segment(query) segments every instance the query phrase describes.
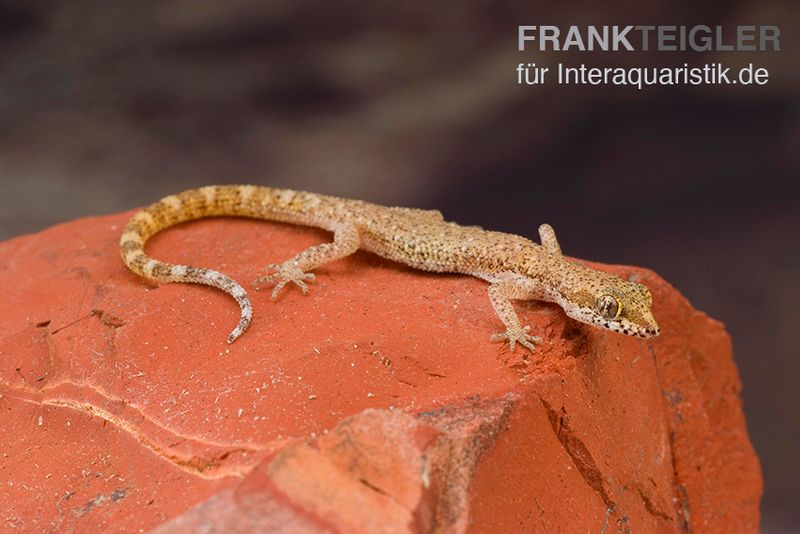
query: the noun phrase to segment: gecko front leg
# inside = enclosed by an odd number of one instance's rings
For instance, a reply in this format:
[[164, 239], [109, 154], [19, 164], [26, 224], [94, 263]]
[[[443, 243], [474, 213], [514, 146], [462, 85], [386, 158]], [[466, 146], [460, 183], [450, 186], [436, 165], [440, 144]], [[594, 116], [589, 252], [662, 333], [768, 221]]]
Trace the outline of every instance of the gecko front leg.
[[538, 229], [542, 246], [547, 250], [553, 254], [559, 256], [563, 255], [561, 249], [552, 226], [548, 224], [541, 224]]
[[276, 283], [271, 296], [273, 301], [286, 284], [293, 283], [301, 289], [304, 295], [308, 293], [308, 288], [305, 281], [312, 281], [316, 278], [310, 271], [328, 262], [345, 257], [353, 253], [360, 247], [360, 237], [357, 227], [350, 223], [341, 223], [334, 231], [334, 242], [310, 247], [294, 257], [279, 264], [270, 264], [268, 268], [276, 270], [273, 274], [264, 275], [253, 281], [254, 288], [259, 289], [267, 284]]
[[494, 342], [508, 340], [512, 353], [517, 342], [533, 352], [535, 348], [534, 343], [541, 343], [541, 338], [528, 334], [530, 326], [522, 326], [510, 300], [524, 300], [536, 298], [538, 292], [530, 280], [519, 278], [512, 278], [493, 282], [487, 290], [492, 304], [498, 316], [506, 327], [506, 332], [491, 335], [490, 340]]

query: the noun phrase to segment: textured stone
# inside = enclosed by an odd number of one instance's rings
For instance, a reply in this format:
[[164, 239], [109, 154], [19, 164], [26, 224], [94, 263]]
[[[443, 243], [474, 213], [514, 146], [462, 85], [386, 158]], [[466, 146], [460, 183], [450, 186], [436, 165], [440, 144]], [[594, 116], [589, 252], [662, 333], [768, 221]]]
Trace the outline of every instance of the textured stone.
[[[724, 326], [692, 308], [680, 294], [649, 270], [597, 265], [650, 286], [663, 335], [651, 341], [631, 338], [573, 323], [554, 305], [520, 302], [521, 316], [545, 341], [530, 361], [487, 338], [501, 326], [491, 310], [483, 282], [467, 277], [421, 273], [364, 253], [320, 268], [309, 297], [288, 290], [273, 304], [267, 292], [251, 294], [256, 314], [250, 330], [231, 347], [224, 340], [239, 315], [236, 304], [223, 294], [200, 286], [154, 286], [126, 271], [117, 255], [117, 238], [128, 214], [80, 220], [0, 243], [0, 411], [5, 432], [0, 436], [0, 514], [4, 528], [72, 530], [249, 531], [255, 529], [290, 532], [527, 531], [744, 532], [757, 530], [762, 486], [759, 464], [748, 439], [739, 396], [740, 383]], [[245, 283], [259, 275], [263, 267], [328, 238], [325, 232], [247, 220], [217, 219], [183, 225], [154, 238], [148, 251], [163, 260], [216, 268]]]

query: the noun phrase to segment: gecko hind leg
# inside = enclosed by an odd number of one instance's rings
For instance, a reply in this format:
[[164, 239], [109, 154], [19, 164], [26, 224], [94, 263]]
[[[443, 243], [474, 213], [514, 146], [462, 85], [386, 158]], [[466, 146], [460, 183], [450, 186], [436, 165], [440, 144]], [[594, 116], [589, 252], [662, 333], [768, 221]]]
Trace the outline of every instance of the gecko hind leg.
[[267, 268], [276, 272], [261, 276], [253, 281], [253, 285], [257, 290], [268, 284], [275, 284], [272, 292], [271, 299], [275, 300], [282, 289], [289, 283], [293, 283], [299, 287], [304, 295], [308, 295], [308, 286], [305, 281], [315, 281], [315, 274], [304, 272], [293, 260], [289, 260], [280, 264], [268, 264]]
[[500, 341], [508, 341], [513, 352], [517, 343], [534, 352], [536, 343], [542, 343], [542, 338], [528, 334], [531, 326], [522, 326], [510, 300], [530, 299], [536, 297], [536, 291], [530, 284], [519, 280], [510, 279], [492, 283], [488, 289], [490, 300], [498, 316], [507, 328], [505, 332], [492, 334], [489, 339], [493, 342]]
[[257, 289], [269, 284], [275, 284], [271, 297], [274, 301], [282, 289], [289, 283], [297, 285], [305, 296], [308, 292], [306, 281], [313, 281], [315, 277], [314, 273], [307, 272], [324, 264], [347, 256], [355, 252], [361, 243], [357, 227], [349, 223], [339, 225], [334, 231], [334, 242], [310, 247], [294, 257], [279, 264], [271, 264], [267, 267], [275, 272], [261, 276], [253, 281], [253, 285]]

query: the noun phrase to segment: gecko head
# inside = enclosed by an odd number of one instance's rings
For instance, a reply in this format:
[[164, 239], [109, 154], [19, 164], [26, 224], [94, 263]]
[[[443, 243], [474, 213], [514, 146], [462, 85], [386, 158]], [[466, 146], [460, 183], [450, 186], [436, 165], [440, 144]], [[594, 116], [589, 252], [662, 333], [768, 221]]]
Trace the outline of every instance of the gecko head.
[[576, 320], [628, 335], [646, 338], [656, 336], [661, 332], [652, 312], [652, 297], [649, 291], [644, 285], [627, 281], [618, 277], [590, 270], [591, 276], [582, 277], [582, 283], [575, 286], [581, 289], [562, 292], [561, 305], [568, 316]]

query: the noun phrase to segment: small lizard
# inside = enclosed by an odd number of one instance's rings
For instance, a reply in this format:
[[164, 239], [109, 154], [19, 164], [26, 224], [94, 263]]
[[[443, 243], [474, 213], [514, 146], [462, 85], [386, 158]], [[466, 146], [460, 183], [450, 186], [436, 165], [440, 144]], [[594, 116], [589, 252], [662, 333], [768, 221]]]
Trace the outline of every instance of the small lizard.
[[546, 224], [539, 226], [540, 245], [520, 236], [446, 222], [439, 211], [383, 206], [366, 202], [291, 190], [252, 185], [221, 185], [203, 187], [168, 196], [138, 212], [129, 221], [120, 238], [120, 250], [123, 261], [136, 274], [161, 282], [179, 282], [204, 284], [223, 290], [236, 300], [242, 310], [239, 323], [226, 339], [230, 344], [246, 330], [252, 318], [252, 306], [244, 288], [226, 275], [210, 269], [168, 264], [147, 256], [144, 251], [145, 242], [156, 233], [184, 221], [213, 216], [241, 216], [318, 227], [333, 232], [333, 242], [313, 246], [282, 263], [267, 266], [274, 272], [257, 278], [253, 284], [257, 288], [273, 283], [272, 300], [289, 282], [297, 285], [305, 295], [308, 291], [307, 281], [315, 280], [311, 270], [362, 249], [421, 270], [471, 275], [489, 282], [488, 293], [492, 305], [506, 330], [491, 336], [492, 341], [508, 340], [512, 352], [517, 342], [532, 351], [541, 338], [530, 334], [529, 327], [521, 324], [510, 301], [534, 299], [558, 303], [572, 319], [628, 335], [651, 337], [660, 333], [651, 311], [652, 296], [646, 287], [568, 260], [563, 256], [552, 227]]

